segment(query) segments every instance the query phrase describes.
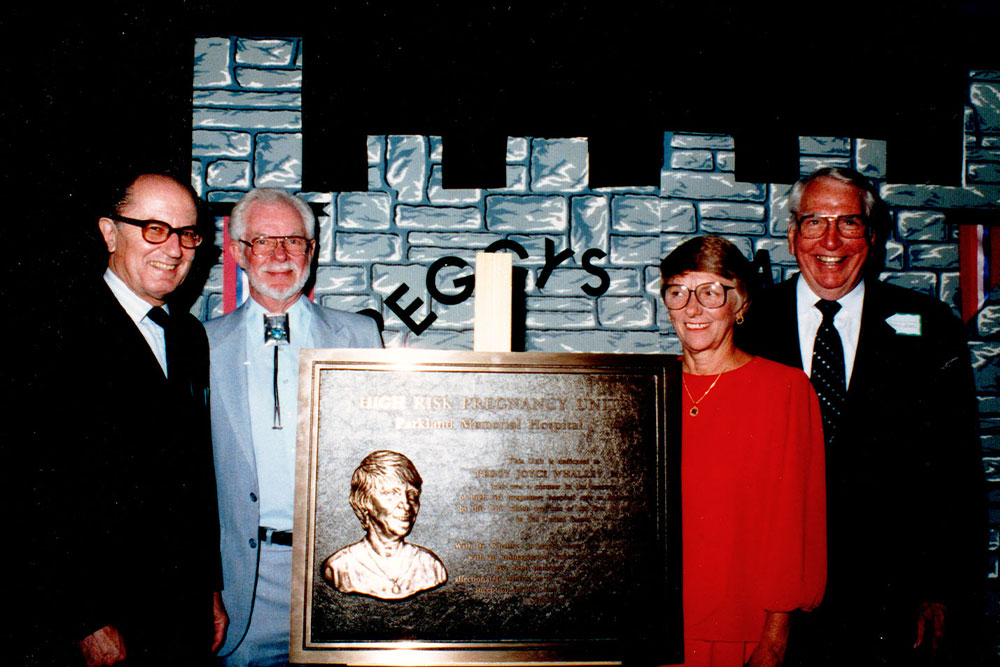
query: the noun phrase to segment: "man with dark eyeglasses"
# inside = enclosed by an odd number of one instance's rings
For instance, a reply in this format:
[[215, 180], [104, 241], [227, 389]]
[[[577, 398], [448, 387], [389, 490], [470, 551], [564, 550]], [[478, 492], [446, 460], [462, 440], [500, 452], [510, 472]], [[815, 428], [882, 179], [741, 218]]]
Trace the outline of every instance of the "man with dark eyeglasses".
[[43, 502], [51, 550], [42, 557], [53, 565], [51, 576], [66, 586], [53, 608], [52, 632], [87, 665], [209, 665], [225, 634], [227, 619], [219, 592], [222, 588], [217, 509], [211, 451], [208, 403], [208, 345], [203, 326], [183, 308], [167, 302], [188, 275], [200, 238], [197, 201], [191, 188], [166, 175], [146, 173], [126, 181], [97, 223], [109, 256], [103, 278], [70, 286], [80, 294], [63, 326], [62, 349], [52, 352], [65, 361], [65, 370], [49, 383], [52, 405], [60, 407], [50, 424], [39, 425], [52, 449], [51, 469], [44, 474]]
[[250, 297], [235, 311], [206, 323], [211, 349], [212, 429], [223, 541], [222, 546], [225, 587], [222, 595], [233, 622], [220, 655], [226, 666], [277, 665], [288, 662], [296, 423], [299, 350], [311, 348], [381, 347], [381, 336], [373, 318], [320, 306], [303, 295], [316, 245], [314, 237], [315, 218], [307, 203], [281, 189], [259, 188], [251, 191], [234, 206], [228, 225], [227, 251], [246, 275]]
[[818, 609], [797, 619], [787, 665], [909, 665], [955, 658], [960, 665], [978, 650], [975, 627], [983, 610], [976, 595], [985, 569], [984, 489], [976, 429], [972, 374], [961, 323], [946, 305], [934, 298], [878, 280], [877, 247], [888, 238], [890, 217], [876, 187], [857, 171], [845, 168], [823, 168], [798, 181], [789, 192], [788, 246], [798, 265], [799, 274], [755, 297], [737, 344], [751, 352], [807, 371], [820, 399], [826, 444], [828, 505], [828, 584], [824, 600]]

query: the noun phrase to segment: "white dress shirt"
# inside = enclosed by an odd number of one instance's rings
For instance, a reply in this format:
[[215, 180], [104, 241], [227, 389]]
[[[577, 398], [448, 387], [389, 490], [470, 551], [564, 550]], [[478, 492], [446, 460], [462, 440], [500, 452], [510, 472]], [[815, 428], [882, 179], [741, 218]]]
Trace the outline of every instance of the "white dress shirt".
[[[851, 292], [837, 300], [841, 307], [835, 316], [834, 325], [840, 336], [844, 353], [846, 386], [850, 386], [851, 377], [858, 344], [865, 288], [863, 279]], [[815, 305], [821, 298], [814, 293], [800, 273], [796, 286], [796, 302], [800, 349], [804, 372], [810, 375], [815, 337], [823, 318], [822, 314]]]
[[[154, 307], [137, 295], [109, 267], [104, 274], [104, 280], [125, 311], [133, 321], [149, 345], [166, 377], [167, 374], [166, 347], [165, 334], [162, 327], [148, 318], [148, 311]], [[163, 305], [164, 310], [169, 313], [167, 306]]]

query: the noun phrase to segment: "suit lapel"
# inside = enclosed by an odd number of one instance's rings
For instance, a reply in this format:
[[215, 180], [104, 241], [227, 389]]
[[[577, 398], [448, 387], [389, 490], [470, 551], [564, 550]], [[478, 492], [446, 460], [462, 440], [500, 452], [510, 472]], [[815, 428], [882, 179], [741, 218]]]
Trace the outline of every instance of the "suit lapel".
[[216, 367], [220, 369], [220, 381], [228, 385], [228, 390], [215, 392], [220, 396], [213, 395], [211, 400], [221, 400], [224, 411], [232, 428], [232, 433], [250, 466], [255, 470], [255, 459], [253, 450], [248, 393], [248, 367], [246, 351], [245, 323], [248, 310], [247, 301], [227, 322], [228, 328], [220, 333], [213, 356], [217, 360]]
[[306, 299], [306, 305], [310, 309], [313, 333], [313, 341], [316, 347], [321, 348], [341, 347], [344, 345], [341, 331], [344, 327], [328, 315], [329, 311]]
[[864, 395], [871, 384], [874, 375], [880, 374], [885, 361], [882, 355], [892, 347], [884, 345], [881, 341], [893, 336], [895, 332], [885, 321], [888, 316], [884, 309], [878, 283], [874, 281], [866, 281], [864, 301], [857, 348], [848, 395], [849, 403]]
[[139, 365], [128, 370], [142, 376], [145, 382], [158, 382], [164, 389], [167, 384], [167, 379], [155, 355], [136, 324], [121, 305], [110, 288], [102, 281], [102, 294], [105, 300], [105, 305], [98, 317], [105, 317], [103, 331], [118, 338], [117, 342], [106, 339], [107, 349], [112, 351], [119, 358], [137, 361]]

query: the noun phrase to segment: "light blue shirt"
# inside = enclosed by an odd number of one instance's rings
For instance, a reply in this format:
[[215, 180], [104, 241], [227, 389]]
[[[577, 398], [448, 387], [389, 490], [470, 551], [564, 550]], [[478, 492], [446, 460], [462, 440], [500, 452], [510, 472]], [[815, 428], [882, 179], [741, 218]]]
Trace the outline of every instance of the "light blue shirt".
[[[147, 316], [149, 311], [153, 306], [133, 292], [124, 281], [113, 272], [110, 267], [105, 272], [103, 278], [118, 301], [137, 327], [149, 345], [166, 377], [167, 374], [166, 346], [164, 330]], [[164, 304], [163, 309], [169, 313], [168, 307]]]
[[292, 530], [294, 506], [294, 480], [297, 419], [299, 350], [314, 347], [311, 323], [311, 313], [301, 297], [289, 309], [289, 344], [278, 346], [278, 379], [280, 410], [282, 429], [274, 429], [274, 346], [264, 346], [264, 317], [266, 311], [255, 301], [250, 298], [246, 320], [247, 380], [251, 427], [259, 487], [260, 525], [280, 530]]

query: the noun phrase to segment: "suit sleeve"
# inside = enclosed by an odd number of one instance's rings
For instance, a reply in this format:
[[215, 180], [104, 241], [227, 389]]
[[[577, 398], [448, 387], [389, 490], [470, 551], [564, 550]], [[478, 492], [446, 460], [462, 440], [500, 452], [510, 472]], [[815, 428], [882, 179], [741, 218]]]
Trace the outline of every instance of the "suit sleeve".
[[973, 375], [961, 322], [950, 313], [931, 313], [925, 319], [928, 331], [923, 334], [934, 346], [928, 352], [928, 372], [934, 375], [926, 385], [930, 394], [927, 412], [921, 417], [926, 435], [921, 444], [916, 475], [924, 496], [916, 499], [917, 511], [922, 517], [924, 539], [917, 540], [918, 556], [924, 563], [922, 581], [917, 585], [924, 590], [924, 601], [955, 602], [980, 585], [982, 559], [985, 552], [985, 492], [978, 438]]

